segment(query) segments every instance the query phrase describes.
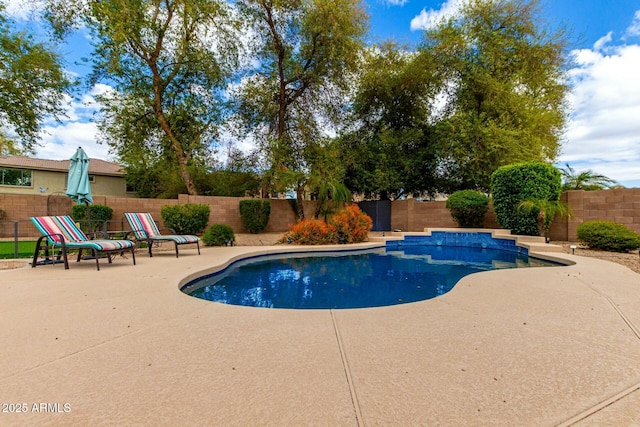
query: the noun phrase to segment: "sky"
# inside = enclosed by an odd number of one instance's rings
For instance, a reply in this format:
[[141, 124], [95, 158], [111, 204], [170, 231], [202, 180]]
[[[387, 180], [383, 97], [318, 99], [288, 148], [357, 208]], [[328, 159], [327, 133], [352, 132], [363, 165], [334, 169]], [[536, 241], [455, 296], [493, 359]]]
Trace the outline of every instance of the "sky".
[[[640, 0], [617, 0], [613, 2], [598, 0], [542, 0], [541, 6], [546, 23], [551, 29], [565, 27], [570, 33], [570, 54], [573, 62], [568, 74], [571, 91], [569, 97], [569, 121], [562, 139], [562, 151], [555, 165], [562, 167], [567, 163], [578, 172], [589, 170], [609, 177], [627, 187], [640, 187]], [[370, 44], [379, 43], [390, 38], [414, 48], [420, 42], [423, 31], [439, 19], [455, 13], [463, 0], [365, 0], [365, 7], [370, 17], [370, 30], [366, 40]], [[97, 85], [75, 99], [68, 99], [68, 117], [61, 122], [47, 122], [43, 130], [41, 144], [36, 153], [36, 157], [50, 159], [66, 159], [71, 157], [78, 146], [82, 146], [90, 157], [113, 160], [107, 146], [96, 143], [96, 125], [90, 121], [99, 107], [94, 96], [109, 88], [104, 85]], [[66, 60], [68, 70], [77, 75], [84, 75], [89, 71], [88, 67], [79, 63], [81, 57], [91, 54], [86, 37], [77, 33], [67, 44], [57, 47]], [[17, 21], [26, 18], [26, 0], [5, 0], [7, 10]]]

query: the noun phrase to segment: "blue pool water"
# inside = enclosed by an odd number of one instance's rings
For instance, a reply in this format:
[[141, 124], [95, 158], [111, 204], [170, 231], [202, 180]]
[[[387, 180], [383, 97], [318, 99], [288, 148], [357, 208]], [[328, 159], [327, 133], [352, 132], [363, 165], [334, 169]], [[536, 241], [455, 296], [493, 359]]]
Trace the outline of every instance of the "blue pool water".
[[450, 291], [461, 278], [472, 273], [503, 268], [518, 268], [540, 266], [552, 266], [557, 264], [533, 258], [514, 250], [487, 249], [480, 247], [456, 247], [433, 245], [413, 245], [405, 246], [389, 245], [385, 248], [356, 254], [343, 253], [328, 255], [288, 254], [248, 260], [234, 264], [222, 272], [191, 282], [183, 288], [183, 292], [198, 298], [227, 304], [271, 308], [316, 309], [343, 309], [384, 306], [407, 303], [433, 298]]

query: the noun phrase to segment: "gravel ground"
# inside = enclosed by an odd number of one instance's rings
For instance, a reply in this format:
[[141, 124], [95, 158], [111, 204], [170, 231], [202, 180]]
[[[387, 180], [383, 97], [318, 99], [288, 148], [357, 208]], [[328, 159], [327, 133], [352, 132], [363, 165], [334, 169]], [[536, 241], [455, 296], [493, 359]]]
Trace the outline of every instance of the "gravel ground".
[[587, 249], [578, 243], [574, 242], [558, 241], [553, 241], [550, 243], [562, 246], [567, 254], [572, 252], [570, 246], [576, 244], [575, 255], [578, 255], [588, 257], [593, 257], [621, 264], [640, 274], [640, 253], [636, 251], [628, 253], [622, 253], [603, 251], [599, 250]]

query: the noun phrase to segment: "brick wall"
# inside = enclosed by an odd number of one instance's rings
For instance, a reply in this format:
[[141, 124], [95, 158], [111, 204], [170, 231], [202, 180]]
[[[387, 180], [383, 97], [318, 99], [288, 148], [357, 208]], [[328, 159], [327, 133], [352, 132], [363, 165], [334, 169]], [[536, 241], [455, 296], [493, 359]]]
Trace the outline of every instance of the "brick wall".
[[[551, 240], [577, 240], [576, 227], [584, 221], [607, 220], [623, 224], [640, 234], [640, 188], [624, 189], [593, 191], [570, 191], [562, 194], [562, 200], [568, 203], [573, 214], [572, 218], [554, 221], [550, 230]], [[227, 197], [199, 196], [180, 195], [179, 199], [149, 199], [94, 196], [94, 203], [109, 206], [114, 209], [114, 223], [109, 227], [113, 230], [129, 228], [117, 222], [123, 220], [123, 212], [150, 212], [156, 221], [161, 221], [160, 208], [165, 205], [196, 203], [208, 204], [211, 210], [209, 225], [216, 223], [223, 223], [232, 227], [236, 233], [246, 232], [242, 226], [239, 214], [239, 198]], [[457, 227], [443, 201], [429, 201], [421, 202], [414, 199], [392, 201], [391, 208], [391, 228], [406, 231], [421, 231], [429, 227]], [[48, 196], [40, 195], [0, 194], [0, 208], [6, 212], [8, 221], [21, 221], [19, 231], [21, 237], [38, 235], [35, 228], [30, 225], [29, 217], [47, 215], [48, 209]], [[272, 199], [270, 220], [265, 232], [284, 232], [297, 220], [288, 200]], [[485, 218], [485, 228], [499, 228], [493, 212], [491, 208]], [[13, 237], [13, 226], [5, 223], [0, 228], [0, 237]], [[313, 214], [314, 202], [305, 201], [305, 211], [308, 218]]]
[[[422, 231], [426, 228], [454, 228], [458, 226], [451, 216], [450, 212], [446, 207], [446, 201], [417, 201], [414, 199], [393, 201], [391, 207], [391, 225], [392, 229], [398, 229], [404, 231]], [[495, 215], [491, 207], [485, 216], [485, 228], [500, 228], [496, 220]]]
[[[239, 211], [239, 202], [242, 198], [226, 197], [180, 195], [178, 199], [156, 199], [126, 198], [102, 196], [94, 196], [94, 203], [108, 206], [113, 209], [113, 222], [108, 226], [111, 231], [126, 230], [130, 227], [124, 223], [124, 212], [150, 212], [153, 217], [164, 228], [161, 219], [160, 210], [162, 206], [192, 203], [209, 205], [210, 209], [209, 225], [219, 223], [230, 225], [236, 233], [247, 233], [241, 222]], [[33, 216], [42, 216], [48, 214], [48, 195], [39, 195], [0, 194], [0, 208], [7, 213], [7, 221], [20, 221], [19, 228], [19, 237], [32, 237], [40, 235], [30, 222], [29, 218]], [[288, 200], [272, 199], [270, 219], [265, 232], [283, 232], [296, 222], [295, 214]], [[0, 228], [0, 237], [13, 237], [13, 224], [4, 223]], [[314, 202], [306, 201], [304, 205], [307, 216], [313, 214]], [[55, 212], [59, 215], [70, 214], [73, 203], [69, 203], [67, 212]]]

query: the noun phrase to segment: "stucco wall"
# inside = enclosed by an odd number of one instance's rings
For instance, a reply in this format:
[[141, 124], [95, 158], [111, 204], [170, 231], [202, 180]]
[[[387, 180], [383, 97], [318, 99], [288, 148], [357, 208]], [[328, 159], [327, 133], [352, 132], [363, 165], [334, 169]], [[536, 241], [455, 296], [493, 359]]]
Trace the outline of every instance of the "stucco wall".
[[[0, 185], [0, 193], [7, 194], [24, 194], [39, 195], [64, 194], [66, 190], [66, 180], [67, 176], [66, 172], [62, 172], [38, 170], [32, 170], [32, 185], [28, 187]], [[123, 176], [94, 175], [94, 182], [91, 183], [92, 194], [97, 195], [117, 197], [136, 197], [136, 193], [130, 193], [126, 192], [126, 183]], [[39, 191], [41, 187], [45, 192]]]

